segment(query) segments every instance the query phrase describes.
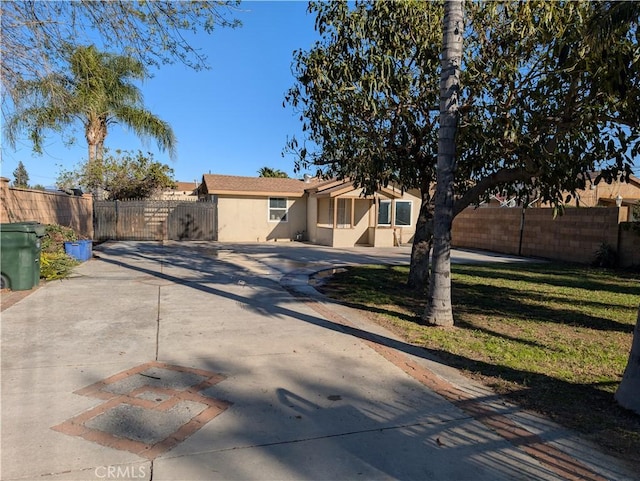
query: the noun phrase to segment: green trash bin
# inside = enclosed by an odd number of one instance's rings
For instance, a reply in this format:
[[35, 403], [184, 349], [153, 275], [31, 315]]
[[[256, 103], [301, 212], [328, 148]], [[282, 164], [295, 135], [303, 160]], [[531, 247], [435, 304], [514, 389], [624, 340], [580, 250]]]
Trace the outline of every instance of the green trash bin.
[[0, 269], [3, 288], [9, 288], [15, 291], [20, 290], [28, 290], [39, 284], [40, 274], [40, 263], [41, 239], [45, 234], [45, 226], [37, 222], [21, 222], [17, 223], [0, 223]]

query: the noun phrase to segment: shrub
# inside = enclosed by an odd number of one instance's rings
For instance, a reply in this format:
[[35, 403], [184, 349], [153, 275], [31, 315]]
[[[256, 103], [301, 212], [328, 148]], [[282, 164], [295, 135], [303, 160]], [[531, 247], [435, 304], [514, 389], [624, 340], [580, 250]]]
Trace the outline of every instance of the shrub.
[[593, 267], [612, 268], [616, 267], [617, 263], [617, 253], [614, 247], [607, 243], [602, 243], [596, 251], [595, 256], [593, 263]]
[[73, 267], [79, 264], [78, 261], [64, 253], [52, 252], [42, 252], [40, 259], [40, 277], [49, 280], [60, 279], [68, 277]]
[[42, 252], [49, 253], [64, 253], [64, 242], [74, 241], [78, 240], [78, 236], [73, 229], [55, 224], [46, 225], [45, 235], [41, 241], [41, 246]]
[[70, 274], [73, 267], [79, 264], [75, 259], [65, 253], [64, 246], [65, 242], [75, 241], [79, 238], [73, 229], [55, 224], [48, 224], [45, 229], [45, 235], [41, 240], [40, 273], [40, 277], [49, 280], [66, 278]]

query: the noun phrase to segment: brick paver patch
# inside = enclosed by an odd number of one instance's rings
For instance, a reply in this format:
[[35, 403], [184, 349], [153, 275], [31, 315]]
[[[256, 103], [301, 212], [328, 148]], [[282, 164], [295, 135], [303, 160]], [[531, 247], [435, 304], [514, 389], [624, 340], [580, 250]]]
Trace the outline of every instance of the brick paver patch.
[[230, 403], [203, 395], [203, 391], [223, 380], [223, 376], [212, 372], [155, 362], [151, 362], [119, 373], [74, 392], [78, 394], [105, 400], [102, 404], [51, 428], [56, 431], [69, 435], [76, 436], [110, 447], [131, 452], [151, 460], [176, 446], [226, 409]]

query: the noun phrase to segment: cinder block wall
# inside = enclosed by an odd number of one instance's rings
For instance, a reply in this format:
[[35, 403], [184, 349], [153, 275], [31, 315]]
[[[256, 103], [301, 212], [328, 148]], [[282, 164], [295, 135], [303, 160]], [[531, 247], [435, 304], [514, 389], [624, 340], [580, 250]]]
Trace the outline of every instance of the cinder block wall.
[[9, 187], [9, 181], [5, 178], [0, 178], [0, 222], [5, 223], [27, 221], [35, 221], [45, 224], [57, 224], [72, 228], [80, 235], [89, 239], [93, 239], [93, 198], [89, 193], [82, 196], [72, 196], [62, 193], [50, 192], [28, 189], [22, 189]]
[[553, 219], [552, 208], [543, 209], [527, 209], [525, 213], [524, 231], [522, 247], [522, 255], [582, 263], [589, 263], [593, 261], [597, 250], [604, 242], [616, 249], [618, 244], [618, 218], [619, 214], [617, 208], [578, 208], [566, 209], [563, 215]]
[[634, 223], [629, 222], [620, 224], [619, 249], [619, 262], [622, 267], [640, 266], [640, 223], [636, 222]]
[[455, 247], [486, 250], [517, 255], [519, 244], [519, 237], [522, 209], [494, 208], [469, 208], [457, 215], [453, 222], [452, 231], [452, 242]]
[[452, 243], [455, 247], [481, 249], [504, 253], [582, 263], [589, 263], [593, 261], [596, 251], [605, 242], [617, 249], [622, 265], [631, 265], [627, 261], [635, 244], [629, 240], [619, 244], [619, 220], [625, 217], [626, 213], [617, 208], [587, 208], [565, 209], [565, 214], [554, 219], [552, 208], [538, 208], [526, 209], [523, 217], [523, 210], [519, 208], [468, 208], [454, 219], [452, 231]]

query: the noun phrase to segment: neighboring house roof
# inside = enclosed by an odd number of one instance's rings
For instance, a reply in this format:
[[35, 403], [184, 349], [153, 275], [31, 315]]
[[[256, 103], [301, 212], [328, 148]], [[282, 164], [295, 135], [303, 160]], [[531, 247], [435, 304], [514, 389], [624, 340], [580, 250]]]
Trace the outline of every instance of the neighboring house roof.
[[[337, 197], [356, 191], [360, 191], [361, 189], [355, 187], [352, 181], [348, 179], [338, 180], [332, 179], [334, 180], [325, 181], [320, 183], [311, 189], [307, 190], [312, 191], [319, 197]], [[403, 190], [393, 185], [388, 186], [379, 188], [377, 193], [390, 198], [402, 198]]]
[[187, 192], [194, 192], [197, 188], [199, 183], [195, 182], [186, 182], [176, 181], [175, 184], [176, 184], [174, 189], [172, 190]]
[[270, 196], [293, 197], [301, 197], [305, 194], [305, 190], [318, 180], [312, 178], [307, 182], [302, 180], [287, 178], [255, 177], [251, 177], [209, 174], [205, 174], [200, 189], [203, 194], [247, 196]]
[[332, 188], [337, 187], [344, 187], [345, 184], [350, 183], [348, 180], [340, 180], [333, 178], [328, 180], [314, 179], [316, 181], [311, 185], [306, 188], [307, 192], [316, 192], [325, 191]]
[[[640, 180], [632, 174], [626, 182], [620, 178], [609, 183], [602, 180], [597, 184], [587, 185], [586, 189], [577, 191], [580, 201], [580, 205], [587, 206], [594, 206], [604, 204], [614, 204], [618, 195], [624, 204], [632, 204], [637, 203], [640, 199]], [[594, 181], [599, 172], [591, 173], [591, 177]]]
[[[339, 180], [334, 179], [326, 180], [315, 178], [307, 178], [302, 180], [287, 178], [252, 177], [210, 174], [204, 174], [199, 192], [206, 195], [260, 196], [301, 197], [307, 192], [314, 193], [320, 197], [336, 197], [357, 190], [349, 179]], [[390, 198], [402, 198], [402, 190], [391, 185], [380, 189], [379, 193]]]

